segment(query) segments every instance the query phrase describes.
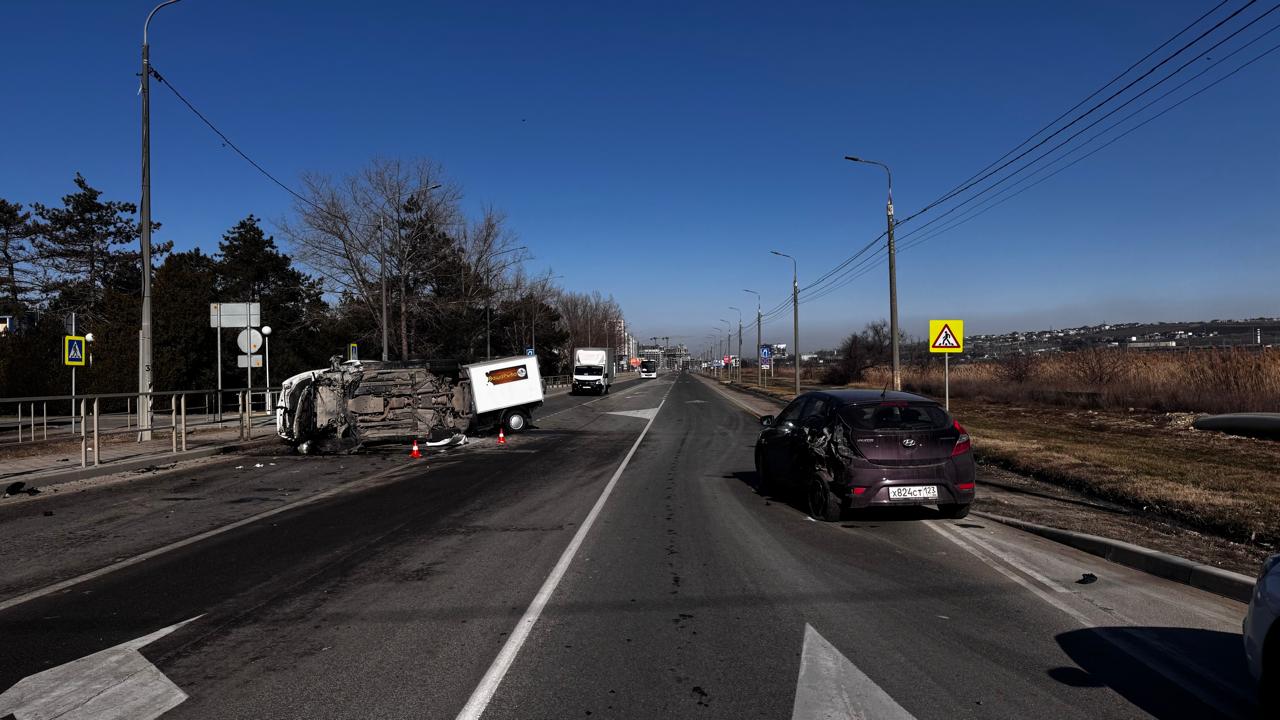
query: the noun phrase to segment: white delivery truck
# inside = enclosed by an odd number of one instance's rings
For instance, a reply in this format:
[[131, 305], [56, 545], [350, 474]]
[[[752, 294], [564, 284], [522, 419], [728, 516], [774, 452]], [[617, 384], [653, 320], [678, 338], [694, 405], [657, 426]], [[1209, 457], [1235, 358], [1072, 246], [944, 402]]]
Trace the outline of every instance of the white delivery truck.
[[614, 351], [610, 348], [576, 348], [573, 355], [573, 374], [571, 393], [592, 392], [602, 395], [608, 393], [615, 376]]

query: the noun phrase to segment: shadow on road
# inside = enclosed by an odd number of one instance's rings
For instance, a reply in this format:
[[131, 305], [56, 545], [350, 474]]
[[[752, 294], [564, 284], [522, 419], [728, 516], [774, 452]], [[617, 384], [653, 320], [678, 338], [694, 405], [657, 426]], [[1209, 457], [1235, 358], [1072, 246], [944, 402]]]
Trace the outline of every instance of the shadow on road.
[[[933, 506], [914, 505], [897, 507], [876, 507], [843, 511], [841, 518], [845, 523], [843, 527], [855, 529], [871, 529], [879, 526], [875, 523], [915, 522], [933, 519], [943, 519], [939, 511]], [[736, 479], [750, 487], [759, 495], [771, 501], [789, 506], [806, 515], [808, 511], [804, 504], [804, 499], [799, 497], [791, 497], [782, 493], [764, 493], [759, 489], [759, 474], [753, 470], [746, 470], [724, 475], [724, 479]], [[980, 528], [982, 525], [966, 524], [962, 527]]]
[[1245, 665], [1240, 634], [1199, 629], [1167, 627], [1098, 627], [1062, 633], [1055, 638], [1078, 667], [1054, 668], [1048, 672], [1050, 677], [1071, 687], [1109, 687], [1140, 709], [1160, 720], [1206, 720], [1210, 718], [1259, 718], [1253, 701], [1253, 683]]

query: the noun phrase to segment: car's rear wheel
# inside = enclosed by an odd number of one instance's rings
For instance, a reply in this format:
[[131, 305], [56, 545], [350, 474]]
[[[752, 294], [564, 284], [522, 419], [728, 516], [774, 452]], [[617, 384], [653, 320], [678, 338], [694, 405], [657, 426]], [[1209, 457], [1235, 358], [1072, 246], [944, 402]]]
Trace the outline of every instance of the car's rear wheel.
[[831, 492], [828, 477], [825, 473], [819, 472], [812, 477], [807, 492], [809, 515], [818, 521], [833, 522], [840, 520], [842, 508], [840, 498]]
[[948, 519], [961, 519], [966, 517], [970, 513], [971, 503], [965, 503], [963, 504], [941, 504], [937, 507], [942, 517]]

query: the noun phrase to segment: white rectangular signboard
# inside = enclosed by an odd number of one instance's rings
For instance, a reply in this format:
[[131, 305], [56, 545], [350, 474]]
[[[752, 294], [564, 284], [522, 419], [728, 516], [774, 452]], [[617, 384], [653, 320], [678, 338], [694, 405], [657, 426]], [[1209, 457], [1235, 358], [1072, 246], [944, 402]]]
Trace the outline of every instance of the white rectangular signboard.
[[250, 355], [242, 354], [238, 356], [238, 367], [243, 368], [249, 367], [249, 363], [252, 362], [252, 368], [259, 368], [263, 367], [263, 356], [258, 354]]
[[260, 303], [210, 303], [210, 328], [236, 328], [257, 327], [261, 326]]
[[463, 367], [470, 381], [476, 412], [481, 413], [543, 401], [542, 384], [537, 357], [517, 356], [475, 363]]

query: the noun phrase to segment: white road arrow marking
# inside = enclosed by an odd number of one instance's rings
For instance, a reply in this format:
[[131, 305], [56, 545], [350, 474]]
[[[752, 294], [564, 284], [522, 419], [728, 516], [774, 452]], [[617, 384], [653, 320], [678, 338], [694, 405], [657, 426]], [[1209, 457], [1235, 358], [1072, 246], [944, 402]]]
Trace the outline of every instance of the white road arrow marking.
[[652, 409], [617, 411], [612, 411], [605, 414], [609, 414], [636, 418], [650, 420], [656, 416], [659, 408], [650, 408]]
[[812, 626], [806, 624], [801, 662], [793, 711], [792, 720], [915, 720], [914, 716], [903, 708], [816, 631]]
[[188, 696], [140, 653], [139, 649], [167, 635], [198, 618], [198, 616], [142, 637], [25, 678], [0, 695], [0, 718], [11, 714], [19, 720], [152, 720], [185, 701]]

